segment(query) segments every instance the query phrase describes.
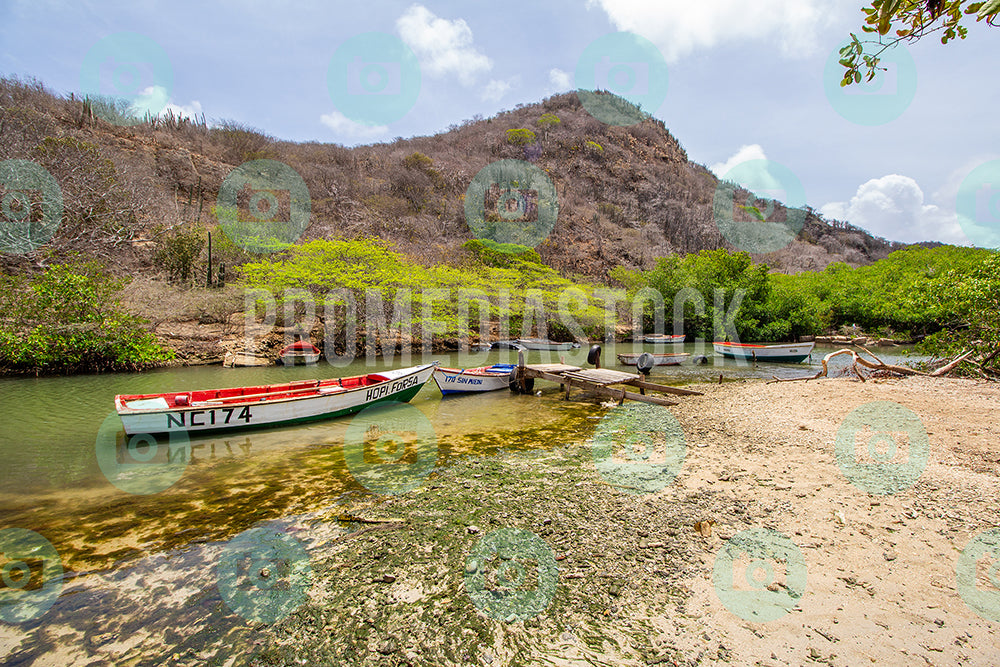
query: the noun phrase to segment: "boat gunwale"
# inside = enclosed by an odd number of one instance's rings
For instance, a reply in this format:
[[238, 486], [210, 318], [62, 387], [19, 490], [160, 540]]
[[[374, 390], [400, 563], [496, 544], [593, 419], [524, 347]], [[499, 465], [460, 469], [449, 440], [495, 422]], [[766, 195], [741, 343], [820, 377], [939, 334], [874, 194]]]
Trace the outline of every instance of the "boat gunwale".
[[[236, 400], [214, 405], [220, 399], [212, 399], [183, 406], [168, 406], [164, 408], [136, 409], [127, 407], [124, 400], [126, 396], [131, 400], [137, 400], [183, 394], [190, 394], [196, 391], [221, 391], [229, 389], [240, 389], [244, 387], [231, 387], [215, 389], [195, 390], [184, 392], [165, 392], [157, 394], [133, 395], [115, 395], [116, 412], [120, 415], [155, 414], [189, 411], [193, 408], [212, 407], [228, 407], [251, 406], [263, 404], [273, 405], [287, 402], [347, 395], [415, 375], [436, 364], [431, 363], [402, 370], [412, 371], [374, 383], [350, 388], [345, 388], [336, 383], [328, 386], [340, 387], [342, 391], [323, 393], [319, 391], [323, 381], [313, 387], [300, 387], [303, 391], [307, 389], [315, 389], [315, 393], [305, 393], [301, 396], [269, 399], [265, 397], [242, 401]], [[370, 374], [327, 379], [331, 381], [376, 376], [384, 373], [372, 373]], [[287, 390], [267, 393], [288, 394]], [[280, 385], [264, 385], [268, 386], [282, 386]]]

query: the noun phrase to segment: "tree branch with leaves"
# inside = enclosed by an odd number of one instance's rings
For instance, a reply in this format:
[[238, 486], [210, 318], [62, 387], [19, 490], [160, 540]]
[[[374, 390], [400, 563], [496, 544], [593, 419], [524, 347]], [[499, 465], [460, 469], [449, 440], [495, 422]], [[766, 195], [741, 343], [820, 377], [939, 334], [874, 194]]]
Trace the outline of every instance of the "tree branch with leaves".
[[866, 19], [861, 31], [872, 37], [865, 39], [859, 38], [857, 34], [851, 32], [851, 41], [840, 50], [841, 58], [839, 62], [846, 69], [840, 86], [846, 86], [866, 80], [871, 81], [877, 75], [882, 56], [886, 51], [902, 43], [912, 43], [936, 33], [941, 33], [941, 43], [946, 44], [955, 39], [966, 39], [968, 32], [967, 23], [975, 16], [975, 22], [983, 22], [994, 27], [1000, 26], [1000, 0], [872, 0], [871, 5], [863, 8]]

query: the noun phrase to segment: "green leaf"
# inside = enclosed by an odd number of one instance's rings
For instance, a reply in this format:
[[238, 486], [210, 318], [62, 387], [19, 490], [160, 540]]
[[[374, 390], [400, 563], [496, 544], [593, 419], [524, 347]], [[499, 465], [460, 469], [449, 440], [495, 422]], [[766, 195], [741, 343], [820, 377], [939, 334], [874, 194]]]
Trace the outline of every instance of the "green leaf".
[[978, 14], [978, 19], [984, 19], [1000, 12], [1000, 0], [988, 0], [981, 8]]
[[889, 31], [893, 20], [902, 0], [886, 0], [882, 5], [878, 25], [878, 31], [880, 35], [886, 35]]

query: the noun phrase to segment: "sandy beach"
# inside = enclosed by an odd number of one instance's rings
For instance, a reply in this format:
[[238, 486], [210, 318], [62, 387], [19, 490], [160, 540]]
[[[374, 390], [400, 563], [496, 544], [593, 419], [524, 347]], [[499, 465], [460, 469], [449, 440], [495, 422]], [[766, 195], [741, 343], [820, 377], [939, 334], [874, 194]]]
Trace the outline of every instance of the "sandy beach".
[[[333, 659], [343, 664], [624, 665], [694, 664], [795, 665], [815, 664], [990, 665], [998, 663], [998, 592], [977, 611], [962, 599], [956, 574], [961, 553], [978, 533], [998, 527], [1000, 393], [995, 385], [960, 380], [911, 378], [867, 381], [839, 379], [797, 383], [740, 382], [696, 387], [706, 393], [670, 409], [683, 429], [687, 451], [674, 482], [651, 494], [618, 489], [595, 461], [596, 444], [565, 439], [546, 451], [500, 459], [467, 460], [437, 474], [422, 490], [355, 508], [360, 516], [397, 518], [403, 523], [369, 526], [361, 539], [338, 542], [315, 570], [322, 584], [312, 589], [308, 605], [268, 633], [267, 647], [255, 658], [261, 664], [285, 664], [297, 659], [313, 664]], [[839, 431], [857, 407], [888, 401], [908, 408], [918, 419], [899, 428], [923, 427], [927, 436], [926, 468], [915, 469], [916, 482], [904, 489], [863, 490], [864, 479], [847, 479], [834, 454]], [[532, 547], [515, 541], [510, 529], [532, 532], [552, 553], [559, 579], [547, 588], [549, 556], [526, 556], [525, 579], [493, 580], [493, 599], [474, 586], [485, 565], [468, 562], [489, 534], [504, 538], [515, 553]], [[746, 535], [789, 541], [795, 548], [754, 554]], [[901, 464], [921, 467], [920, 435], [910, 434], [910, 453], [895, 453]], [[728, 545], [740, 556], [729, 555], [732, 586], [717, 576]], [[741, 575], [756, 557], [765, 564], [741, 585]], [[980, 564], [977, 586], [990, 594], [986, 564]], [[647, 422], [651, 415], [643, 405], [631, 413]], [[912, 481], [895, 477], [889, 485]]]

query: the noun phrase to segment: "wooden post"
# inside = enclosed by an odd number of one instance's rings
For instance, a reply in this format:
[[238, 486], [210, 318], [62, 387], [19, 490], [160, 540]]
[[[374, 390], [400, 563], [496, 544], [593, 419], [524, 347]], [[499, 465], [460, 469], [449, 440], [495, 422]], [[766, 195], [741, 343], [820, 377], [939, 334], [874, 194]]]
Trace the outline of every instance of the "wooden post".
[[213, 283], [212, 278], [212, 238], [210, 230], [208, 233], [208, 259], [207, 278], [206, 287], [211, 288]]

